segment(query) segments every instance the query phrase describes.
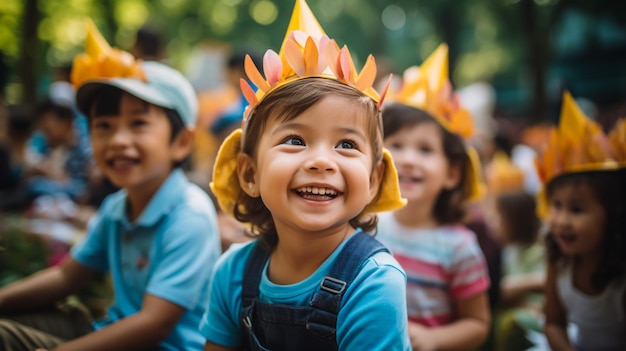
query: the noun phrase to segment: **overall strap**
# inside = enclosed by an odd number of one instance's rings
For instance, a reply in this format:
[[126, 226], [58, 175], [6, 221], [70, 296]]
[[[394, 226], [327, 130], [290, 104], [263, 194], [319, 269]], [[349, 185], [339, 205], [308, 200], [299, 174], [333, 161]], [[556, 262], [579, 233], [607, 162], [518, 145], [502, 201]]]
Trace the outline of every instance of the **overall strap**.
[[269, 257], [269, 252], [262, 242], [258, 241], [252, 245], [255, 245], [247, 261], [244, 273], [242, 292], [242, 308], [245, 308], [252, 304], [252, 301], [258, 296], [260, 280], [262, 276], [262, 272]]
[[311, 314], [307, 323], [307, 328], [312, 331], [321, 334], [325, 334], [330, 331], [335, 332], [337, 315], [341, 305], [341, 300], [346, 290], [358, 274], [363, 263], [370, 257], [379, 252], [389, 252], [387, 248], [371, 236], [363, 232], [360, 232], [353, 235], [344, 246], [334, 263], [329, 273], [322, 281], [318, 290], [314, 295], [310, 305], [315, 309]]

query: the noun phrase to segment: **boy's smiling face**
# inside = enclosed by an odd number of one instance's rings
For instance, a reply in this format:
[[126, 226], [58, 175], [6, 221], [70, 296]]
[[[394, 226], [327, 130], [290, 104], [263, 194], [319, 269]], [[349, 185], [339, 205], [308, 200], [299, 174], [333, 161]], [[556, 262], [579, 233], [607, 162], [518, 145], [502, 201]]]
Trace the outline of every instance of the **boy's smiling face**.
[[286, 231], [304, 233], [344, 230], [349, 224], [349, 220], [359, 215], [366, 205], [376, 196], [383, 170], [383, 166], [373, 169], [373, 153], [365, 114], [353, 106], [344, 98], [330, 95], [324, 98], [296, 117], [286, 121], [269, 118], [255, 152], [255, 161], [246, 155], [240, 154], [239, 163], [240, 184], [248, 194], [255, 197], [260, 195], [265, 205], [272, 214], [277, 230], [282, 233]]
[[190, 146], [185, 134], [190, 132], [184, 129], [171, 141], [171, 125], [165, 112], [162, 108], [147, 103], [127, 93], [123, 93], [120, 99], [119, 114], [98, 115], [90, 117], [90, 125], [93, 153], [96, 163], [103, 173], [116, 185], [125, 189], [130, 193], [134, 191], [144, 194], [153, 194], [170, 174], [174, 162], [182, 160], [189, 153]]

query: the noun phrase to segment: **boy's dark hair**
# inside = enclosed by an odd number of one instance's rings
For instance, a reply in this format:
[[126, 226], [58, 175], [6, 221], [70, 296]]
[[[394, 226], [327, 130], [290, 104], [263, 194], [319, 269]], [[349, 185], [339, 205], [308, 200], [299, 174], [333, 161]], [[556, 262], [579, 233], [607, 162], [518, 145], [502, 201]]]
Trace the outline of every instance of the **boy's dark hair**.
[[[592, 171], [559, 175], [546, 185], [546, 194], [549, 200], [556, 190], [564, 185], [581, 186], [586, 186], [590, 188], [604, 209], [606, 216], [606, 221], [604, 229], [604, 240], [601, 247], [599, 264], [592, 276], [592, 283], [595, 288], [602, 289], [608, 285], [612, 280], [626, 275], [626, 242], [625, 238], [626, 222], [625, 216], [626, 212], [626, 193], [623, 179], [625, 171]], [[546, 236], [546, 243], [549, 263], [556, 263], [565, 257], [550, 231]]]
[[30, 136], [34, 128], [33, 108], [23, 105], [11, 105], [7, 107], [8, 117], [8, 121], [7, 130], [10, 138], [14, 138], [14, 140], [25, 140]]
[[[103, 86], [97, 90], [97, 93], [93, 93], [87, 105], [90, 107], [90, 111], [87, 116], [90, 123], [93, 116], [119, 115], [120, 111], [120, 103], [122, 96], [126, 92], [116, 87], [110, 86]], [[184, 123], [178, 112], [176, 110], [160, 107], [164, 110], [171, 127], [170, 140], [171, 143], [175, 138], [185, 127]], [[185, 165], [188, 158], [175, 163], [174, 164], [174, 168], [182, 167]], [[150, 103], [144, 101], [146, 109]]]
[[[368, 136], [372, 145], [373, 156], [372, 171], [374, 170], [378, 161], [382, 160], [382, 137], [380, 127], [380, 114], [373, 100], [354, 88], [332, 79], [320, 78], [304, 78], [290, 83], [270, 92], [256, 108], [253, 115], [247, 123], [243, 137], [243, 146], [242, 151], [256, 161], [256, 147], [263, 133], [268, 119], [273, 117], [279, 121], [288, 121], [295, 118], [302, 113], [324, 98], [330, 96], [340, 97], [348, 100], [364, 114], [368, 124]], [[242, 192], [234, 208], [234, 217], [242, 222], [251, 224], [253, 233], [257, 234], [263, 242], [271, 248], [275, 247], [278, 241], [275, 225], [271, 214], [260, 198], [252, 198]], [[376, 228], [377, 218], [375, 214], [362, 212], [349, 222], [353, 227], [362, 229], [366, 232], [371, 232]]]
[[465, 173], [470, 161], [465, 149], [465, 145], [461, 137], [451, 133], [441, 126], [433, 116], [421, 109], [402, 104], [392, 104], [383, 108], [383, 129], [385, 138], [395, 134], [400, 130], [408, 127], [412, 127], [424, 123], [432, 123], [436, 125], [441, 132], [442, 142], [444, 153], [449, 163], [450, 167], [459, 167], [461, 175], [459, 182], [453, 189], [443, 189], [437, 197], [433, 210], [433, 215], [440, 224], [452, 224], [461, 221], [465, 215], [465, 202], [469, 197], [469, 191], [464, 186], [465, 180], [467, 176]]
[[497, 195], [496, 200], [496, 207], [502, 218], [502, 222], [509, 242], [525, 245], [533, 245], [537, 240], [539, 231], [542, 223], [536, 213], [536, 202], [534, 197], [523, 191], [516, 191]]
[[142, 55], [141, 59], [152, 60], [158, 60], [161, 56], [163, 51], [164, 39], [162, 32], [155, 26], [151, 25], [146, 25], [137, 30], [136, 35], [135, 46], [139, 48]]
[[72, 108], [66, 105], [57, 103], [49, 99], [46, 99], [38, 104], [35, 110], [35, 117], [38, 121], [45, 113], [51, 113], [57, 120], [65, 122], [72, 122], [74, 118], [74, 114]]

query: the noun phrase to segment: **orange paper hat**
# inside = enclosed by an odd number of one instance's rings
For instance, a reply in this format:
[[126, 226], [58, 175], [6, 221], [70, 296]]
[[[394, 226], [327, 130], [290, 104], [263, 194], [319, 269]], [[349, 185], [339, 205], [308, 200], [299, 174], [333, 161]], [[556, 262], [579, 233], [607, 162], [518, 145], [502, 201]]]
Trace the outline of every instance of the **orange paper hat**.
[[[380, 107], [389, 84], [380, 95], [373, 87], [376, 76], [376, 66], [374, 58], [370, 55], [361, 71], [357, 72], [347, 47], [340, 48], [336, 42], [328, 37], [304, 0], [296, 0], [289, 26], [279, 54], [272, 50], [266, 52], [263, 59], [263, 74], [258, 70], [248, 55], [245, 60], [244, 67], [247, 77], [257, 88], [256, 92], [246, 80], [240, 79], [241, 90], [249, 105], [244, 113], [243, 128], [235, 130], [221, 145], [214, 165], [213, 180], [210, 186], [222, 209], [231, 215], [241, 196], [246, 196], [240, 186], [236, 171], [236, 157], [241, 148], [242, 136], [250, 118], [253, 118], [255, 109], [269, 93], [282, 86], [299, 79], [317, 77], [335, 80], [357, 89], [372, 99]], [[366, 211], [375, 212], [393, 210], [405, 205], [405, 200], [401, 198], [396, 171], [388, 151], [383, 149], [383, 161], [385, 165], [385, 171], [377, 199], [366, 207]]]
[[[419, 66], [409, 67], [404, 73], [402, 86], [398, 91], [390, 92], [390, 100], [399, 103], [418, 108], [429, 113], [447, 130], [464, 138], [472, 137], [474, 129], [472, 117], [469, 112], [461, 106], [457, 96], [454, 92], [449, 78], [448, 65], [448, 48], [447, 44], [442, 44]], [[466, 171], [466, 177], [464, 186], [468, 195], [468, 201], [474, 201], [480, 199], [486, 192], [486, 188], [482, 180], [480, 161], [477, 153], [471, 146], [466, 146], [466, 152], [470, 161]]]
[[85, 41], [85, 53], [79, 55], [75, 57], [71, 74], [71, 81], [76, 89], [83, 83], [90, 80], [104, 78], [135, 78], [146, 81], [144, 73], [141, 66], [141, 60], [136, 61], [130, 53], [111, 47], [102, 36], [90, 18], [86, 22], [87, 33]]
[[506, 154], [502, 152], [497, 152], [494, 156], [485, 173], [486, 173], [487, 186], [490, 193], [497, 194], [520, 191], [524, 191], [524, 184], [525, 176], [523, 170], [512, 162]]
[[241, 89], [249, 105], [244, 115], [244, 124], [253, 113], [254, 108], [261, 102], [266, 95], [277, 88], [294, 80], [309, 77], [323, 77], [339, 81], [355, 88], [371, 98], [380, 106], [389, 86], [389, 82], [381, 94], [375, 91], [373, 87], [377, 71], [374, 57], [369, 55], [361, 71], [357, 72], [347, 46], [339, 47], [335, 40], [328, 37], [304, 0], [297, 0], [294, 9], [286, 35], [279, 54], [272, 50], [267, 50], [263, 58], [263, 76], [257, 69], [250, 57], [246, 57], [244, 66], [246, 74], [250, 80], [257, 88], [256, 92], [244, 78], [240, 80]]
[[[536, 159], [535, 165], [540, 179], [544, 185], [560, 175], [579, 172], [606, 171], [615, 170], [626, 166], [626, 124], [623, 120], [618, 122], [608, 136], [602, 131], [601, 127], [586, 116], [579, 107], [569, 92], [565, 91], [563, 95], [563, 99], [559, 123], [557, 128], [551, 128], [549, 140]], [[548, 206], [545, 192], [541, 190], [538, 209], [541, 216], [546, 216]]]

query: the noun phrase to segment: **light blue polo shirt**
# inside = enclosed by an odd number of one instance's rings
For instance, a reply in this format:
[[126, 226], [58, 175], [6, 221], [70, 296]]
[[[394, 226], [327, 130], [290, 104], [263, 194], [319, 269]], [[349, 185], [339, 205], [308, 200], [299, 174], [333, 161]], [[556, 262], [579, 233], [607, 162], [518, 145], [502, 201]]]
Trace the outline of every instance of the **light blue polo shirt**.
[[107, 312], [107, 319], [93, 324], [97, 329], [136, 313], [141, 309], [143, 297], [145, 293], [162, 298], [187, 309], [169, 336], [160, 345], [160, 350], [203, 350], [205, 340], [197, 330], [207, 303], [209, 282], [213, 267], [219, 256], [221, 249], [214, 206], [206, 193], [195, 185], [190, 183], [180, 169], [175, 169], [158, 190], [135, 223], [130, 223], [125, 212], [127, 195], [125, 191], [121, 190], [107, 197], [90, 223], [87, 234], [71, 251], [72, 257], [83, 265], [99, 271], [111, 273], [114, 287], [114, 300]]

